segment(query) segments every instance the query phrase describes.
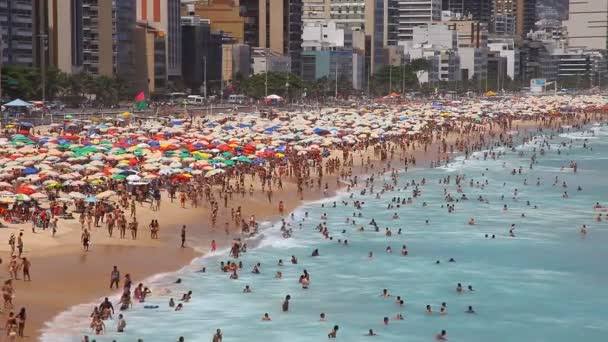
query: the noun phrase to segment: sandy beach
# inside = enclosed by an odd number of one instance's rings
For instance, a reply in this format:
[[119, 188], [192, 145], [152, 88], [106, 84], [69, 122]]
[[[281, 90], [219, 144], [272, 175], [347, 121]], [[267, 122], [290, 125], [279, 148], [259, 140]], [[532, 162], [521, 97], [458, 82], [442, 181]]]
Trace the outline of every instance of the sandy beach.
[[[0, 231], [0, 252], [5, 270], [10, 256], [10, 248], [7, 242], [11, 233], [24, 232], [24, 256], [31, 260], [31, 282], [15, 281], [15, 310], [25, 306], [29, 312], [26, 327], [26, 340], [38, 340], [41, 328], [55, 316], [73, 305], [90, 302], [109, 294], [110, 271], [115, 264], [123, 275], [129, 272], [136, 284], [155, 274], [174, 271], [186, 265], [194, 258], [207, 252], [212, 240], [216, 240], [219, 246], [227, 246], [240, 232], [236, 224], [229, 224], [229, 234], [224, 231], [224, 222], [233, 222], [230, 210], [241, 206], [243, 219], [255, 215], [258, 222], [279, 220], [278, 202], [283, 201], [284, 211], [288, 213], [305, 201], [315, 200], [332, 194], [345, 184], [337, 173], [324, 175], [322, 182], [328, 184], [328, 190], [325, 194], [320, 186], [314, 185], [305, 188], [303, 194], [299, 196], [294, 178], [284, 177], [282, 189], [274, 189], [271, 202], [256, 180], [246, 179], [245, 187], [254, 186], [254, 194], [235, 194], [226, 207], [220, 205], [216, 228], [210, 226], [210, 206], [204, 201], [196, 208], [192, 208], [189, 201], [185, 209], [180, 207], [178, 199], [171, 203], [164, 192], [161, 210], [154, 211], [146, 204], [137, 207], [137, 218], [141, 226], [138, 239], [110, 237], [104, 227], [94, 228], [91, 235], [91, 247], [89, 252], [83, 251], [81, 243], [81, 229], [78, 220], [60, 220], [57, 235], [53, 238], [49, 230], [32, 233], [30, 224], [12, 225]], [[560, 125], [566, 123], [557, 118], [552, 121], [513, 121], [510, 127], [495, 124], [481, 133], [472, 130], [466, 137], [460, 132], [454, 131], [441, 137], [426, 145], [416, 141], [407, 150], [396, 150], [394, 159], [381, 160], [371, 144], [367, 149], [353, 152], [352, 175], [364, 175], [368, 170], [363, 165], [368, 158], [375, 164], [375, 172], [387, 168], [402, 168], [402, 162], [397, 160], [401, 155], [416, 159], [416, 166], [427, 167], [431, 161], [444, 160], [448, 155], [441, 145], [452, 145], [458, 140], [470, 147], [476, 146], [483, 147], [502, 133], [513, 130], [528, 132], [544, 125]], [[160, 240], [150, 239], [147, 223], [156, 218], [160, 224]], [[180, 248], [180, 231], [182, 224], [187, 226], [187, 248]], [[333, 150], [331, 156], [340, 157], [341, 151]], [[220, 189], [216, 187], [213, 191], [219, 193]]]

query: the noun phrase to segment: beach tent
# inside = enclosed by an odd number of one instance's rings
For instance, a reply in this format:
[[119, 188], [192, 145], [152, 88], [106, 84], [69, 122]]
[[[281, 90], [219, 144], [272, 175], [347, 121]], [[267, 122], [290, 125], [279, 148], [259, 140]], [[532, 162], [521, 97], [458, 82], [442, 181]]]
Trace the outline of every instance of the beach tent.
[[12, 108], [21, 107], [31, 107], [33, 106], [31, 103], [24, 101], [20, 99], [16, 99], [3, 105], [6, 107], [14, 107]]
[[283, 99], [282, 97], [275, 94], [271, 94], [264, 98], [264, 101], [269, 105], [275, 105], [280, 103], [284, 100]]

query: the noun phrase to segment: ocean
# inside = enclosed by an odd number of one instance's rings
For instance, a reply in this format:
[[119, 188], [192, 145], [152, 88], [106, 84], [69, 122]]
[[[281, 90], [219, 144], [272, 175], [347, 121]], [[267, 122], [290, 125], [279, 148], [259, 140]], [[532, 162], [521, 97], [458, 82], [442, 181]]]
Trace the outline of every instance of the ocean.
[[[244, 266], [236, 281], [220, 270], [219, 263], [230, 259], [225, 251], [199, 258], [176, 273], [158, 275], [149, 280], [154, 292], [144, 304], [159, 306], [149, 310], [139, 303], [123, 313], [127, 322], [126, 333], [116, 333], [116, 321], [106, 321], [107, 334], [95, 337], [88, 327], [93, 304], [78, 305], [61, 314], [48, 324], [42, 341], [80, 341], [84, 334], [97, 341], [176, 341], [180, 335], [187, 341], [210, 341], [217, 327], [223, 330], [224, 341], [271, 342], [325, 341], [334, 324], [339, 326], [337, 339], [344, 341], [432, 341], [441, 330], [445, 330], [450, 341], [481, 341], [605, 341], [608, 333], [608, 297], [604, 293], [608, 280], [604, 265], [608, 257], [608, 220], [596, 221], [595, 202], [606, 203], [608, 191], [608, 127], [596, 125], [585, 131], [541, 136], [514, 149], [498, 148], [493, 151], [504, 153], [495, 160], [478, 151], [467, 160], [460, 156], [446, 166], [432, 169], [420, 168], [398, 175], [395, 190], [386, 191], [376, 198], [384, 184], [392, 184], [390, 174], [375, 176], [374, 193], [342, 192], [334, 197], [302, 205], [285, 219], [293, 230], [293, 238], [283, 239], [279, 223], [267, 223], [263, 234], [248, 244], [257, 245], [241, 257]], [[177, 300], [190, 289], [194, 294], [179, 313], [168, 307], [169, 297]], [[387, 209], [394, 196], [403, 200], [412, 196], [415, 181], [422, 194], [397, 208]], [[469, 200], [453, 201], [454, 211], [449, 213], [443, 191], [458, 199], [465, 194]], [[311, 285], [305, 290], [297, 281], [305, 268], [310, 275]], [[315, 229], [323, 221], [333, 239], [327, 239]], [[282, 312], [281, 306], [286, 294], [291, 296], [289, 312]], [[459, 193], [455, 180], [456, 176], [464, 176]], [[363, 201], [362, 210], [353, 209], [354, 200]], [[259, 261], [261, 274], [254, 274], [250, 271]], [[572, 160], [578, 164], [577, 174], [568, 166]], [[583, 224], [589, 229], [585, 237], [578, 231]], [[530, 159], [535, 152], [537, 161], [530, 170]], [[368, 223], [373, 219], [377, 222], [379, 233]], [[407, 245], [408, 256], [401, 256], [402, 245]], [[273, 321], [262, 321], [263, 313], [268, 313]], [[446, 315], [439, 314], [442, 303], [446, 304]], [[298, 257], [298, 265], [289, 262], [292, 255]], [[457, 283], [463, 284], [464, 292], [456, 292]], [[246, 284], [251, 287], [252, 293], [242, 293]], [[397, 295], [405, 301], [402, 307], [396, 302]], [[314, 248], [319, 250], [319, 257], [310, 256]], [[376, 337], [364, 336], [373, 328]], [[438, 182], [450, 176], [449, 185]], [[471, 216], [477, 221], [475, 225], [467, 224]], [[392, 297], [380, 296], [386, 288]], [[515, 238], [508, 235], [513, 223]], [[433, 314], [424, 312], [427, 305], [431, 306]], [[471, 305], [476, 313], [464, 313]], [[277, 271], [282, 272], [282, 279], [274, 278]], [[320, 321], [320, 313], [325, 313], [326, 321]], [[393, 320], [399, 312], [404, 320]], [[385, 236], [387, 226], [393, 235]], [[172, 284], [181, 277], [181, 284]]]

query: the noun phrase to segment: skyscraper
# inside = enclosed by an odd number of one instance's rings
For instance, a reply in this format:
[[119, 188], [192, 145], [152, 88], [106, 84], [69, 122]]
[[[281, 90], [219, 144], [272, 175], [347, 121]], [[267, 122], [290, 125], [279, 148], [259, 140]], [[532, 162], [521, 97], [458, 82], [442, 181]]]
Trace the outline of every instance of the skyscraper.
[[82, 0], [50, 0], [48, 11], [48, 55], [49, 53], [48, 65], [56, 68], [66, 73], [76, 73], [81, 70], [83, 62], [83, 35]]
[[427, 25], [432, 22], [437, 21], [441, 21], [441, 14], [442, 4], [441, 0], [423, 0], [414, 2], [405, 0], [395, 0], [396, 6], [397, 36], [398, 41], [404, 41], [412, 40], [413, 30], [414, 27], [422, 25]]
[[129, 80], [134, 78], [134, 43], [133, 34], [135, 26], [136, 10], [134, 0], [116, 0], [112, 1], [100, 0], [82, 0], [82, 8], [83, 56], [83, 72], [94, 75], [117, 76]]
[[604, 50], [608, 49], [608, 0], [594, 0], [582, 1], [570, 0], [569, 19], [563, 23], [567, 26], [569, 45], [573, 47], [600, 49]]
[[289, 55], [291, 59], [292, 72], [296, 74], [301, 74], [301, 65], [300, 61], [301, 57], [302, 29], [302, 4], [301, 0], [260, 0], [259, 5], [259, 46], [281, 54]]
[[489, 23], [491, 19], [493, 6], [493, 0], [443, 0], [442, 9], [448, 11], [455, 13], [459, 13], [465, 16], [469, 16], [470, 14], [472, 20], [484, 22]]
[[34, 66], [36, 63], [34, 56], [39, 33], [34, 31], [36, 26], [37, 17], [33, 0], [7, 0], [5, 1], [0, 1], [0, 32], [2, 43], [2, 64], [15, 64], [27, 66]]
[[167, 58], [166, 73], [168, 78], [177, 77], [181, 77], [182, 49], [181, 24], [180, 20], [181, 16], [181, 5], [180, 0], [137, 0], [137, 4], [136, 8], [137, 14], [136, 18], [138, 22], [144, 22], [154, 28], [165, 33], [166, 39], [166, 54]]
[[525, 37], [527, 33], [534, 30], [536, 19], [536, 0], [516, 0], [515, 8], [516, 26], [516, 34]]
[[258, 46], [258, 12], [260, 0], [192, 0], [188, 2], [183, 1], [182, 14], [190, 16], [196, 15], [204, 19], [209, 19], [212, 32], [222, 31], [230, 35], [239, 43], [249, 44], [251, 46]]

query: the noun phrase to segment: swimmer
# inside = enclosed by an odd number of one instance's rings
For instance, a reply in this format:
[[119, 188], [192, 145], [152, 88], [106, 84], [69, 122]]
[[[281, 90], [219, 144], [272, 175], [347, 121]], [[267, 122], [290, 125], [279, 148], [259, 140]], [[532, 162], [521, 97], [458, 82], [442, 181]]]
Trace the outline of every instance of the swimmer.
[[326, 317], [325, 313], [322, 313], [321, 312], [319, 321], [322, 321], [323, 322], [327, 320]]
[[470, 314], [475, 314], [475, 312], [472, 306], [468, 306], [468, 309], [464, 312]]
[[278, 271], [275, 273], [275, 279], [281, 279], [282, 277], [282, 272]]
[[371, 250], [368, 254], [368, 258], [371, 259], [373, 258], [373, 253]]
[[389, 323], [389, 319], [388, 317], [384, 317], [383, 322], [384, 325], [388, 325]]
[[580, 229], [580, 233], [582, 236], [586, 236], [587, 232], [587, 228], [586, 225], [583, 225]]
[[262, 316], [262, 321], [271, 321], [271, 319], [268, 313], [265, 313], [263, 317]]
[[369, 330], [366, 336], [377, 336], [377, 334], [372, 330], [374, 329], [369, 329]]
[[402, 256], [406, 256], [408, 255], [408, 251], [406, 245], [403, 245], [401, 250], [401, 254]]
[[383, 289], [382, 294], [381, 293], [380, 297], [387, 298], [391, 297], [391, 296], [387, 289]]
[[291, 298], [291, 296], [290, 295], [286, 295], [285, 299], [282, 304], [282, 311], [284, 312], [288, 312], [289, 310], [289, 302]]
[[450, 262], [456, 262], [454, 258], [451, 258], [447, 261]]
[[314, 257], [319, 256], [319, 251], [320, 250], [316, 249], [312, 252], [311, 256]]
[[445, 307], [441, 307], [440, 310], [440, 315], [447, 315], [447, 312]]
[[388, 253], [392, 253], [392, 248], [389, 246], [386, 247], [386, 252]]
[[468, 289], [471, 293], [472, 292], [474, 291], [471, 285], [468, 285]]
[[475, 219], [471, 217], [468, 222], [469, 225], [475, 225]]
[[462, 293], [463, 289], [461, 283], [458, 283], [456, 289], [457, 293]]
[[170, 298], [169, 305], [169, 307], [173, 308], [174, 306], [175, 308], [175, 303], [173, 298]]
[[328, 338], [336, 338], [337, 336], [337, 334], [339, 327], [338, 325], [335, 325], [328, 335]]
[[446, 331], [444, 330], [443, 330], [438, 334], [436, 336], [436, 340], [441, 341], [446, 341], [448, 340]]
[[291, 257], [291, 263], [293, 264], [297, 264], [298, 262], [297, 258], [293, 255]]
[[428, 314], [432, 314], [432, 312], [433, 314], [432, 309], [430, 305], [426, 305], [426, 307], [425, 312]]
[[402, 314], [401, 313], [397, 313], [393, 319], [396, 320], [404, 320], [404, 318]]
[[251, 293], [252, 291], [252, 290], [249, 285], [246, 285], [244, 289], [243, 288], [243, 293]]
[[283, 262], [282, 259], [279, 259], [277, 266], [283, 266]]
[[181, 311], [183, 307], [183, 304], [181, 303], [179, 303], [176, 307], [174, 311]]

